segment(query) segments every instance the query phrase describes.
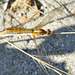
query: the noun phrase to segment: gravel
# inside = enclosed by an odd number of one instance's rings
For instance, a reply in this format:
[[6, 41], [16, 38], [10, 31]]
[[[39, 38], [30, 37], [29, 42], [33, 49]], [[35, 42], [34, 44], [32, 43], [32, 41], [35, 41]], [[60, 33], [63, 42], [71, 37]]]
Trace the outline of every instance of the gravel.
[[[33, 39], [32, 35], [21, 35], [13, 34], [15, 35], [11, 36], [0, 37], [0, 75], [47, 75], [47, 74], [44, 69], [43, 70], [39, 64], [37, 65], [35, 61], [31, 58], [25, 54], [19, 51], [12, 46], [5, 42], [6, 39], [16, 46], [22, 49], [28, 53], [34, 55], [38, 55], [38, 54], [35, 42], [34, 41], [34, 37]], [[47, 37], [46, 35], [38, 37], [36, 37], [37, 46], [39, 47], [40, 55], [43, 56], [42, 59], [43, 61], [48, 62], [44, 52], [43, 50], [42, 43], [43, 43], [45, 50], [49, 58], [50, 62], [50, 64], [57, 68], [58, 68], [72, 75], [75, 75], [75, 42], [75, 35], [73, 34], [67, 35], [69, 34], [63, 35], [57, 34], [59, 35], [55, 35], [49, 36]], [[56, 0], [64, 4], [66, 8], [60, 15], [58, 10], [57, 14], [53, 19], [44, 26], [43, 25], [43, 29], [49, 29], [54, 32], [66, 32], [75, 31], [75, 15], [74, 17], [73, 12], [75, 9], [75, 1], [73, 0]], [[25, 6], [23, 9], [15, 11], [15, 14], [12, 10], [11, 13], [9, 9], [5, 11], [4, 9], [5, 3], [9, 0], [0, 0], [0, 32], [4, 30], [5, 28], [17, 26], [21, 25], [23, 22], [24, 21], [20, 20], [20, 17], [25, 17], [23, 18], [30, 17], [36, 12], [34, 8], [35, 6], [31, 7], [34, 9], [27, 10], [29, 9], [25, 9]], [[29, 29], [36, 27], [42, 20], [45, 16], [41, 15], [38, 19], [37, 14], [32, 20], [22, 27], [27, 28], [31, 28]], [[39, 6], [39, 2], [43, 5], [40, 7], [42, 7], [49, 4], [49, 3], [53, 3], [52, 2], [51, 0], [41, 0], [36, 2]], [[50, 6], [49, 7], [43, 10], [45, 15], [48, 14], [48, 10], [50, 12], [53, 8], [54, 7]], [[51, 75], [58, 75], [57, 73], [51, 70], [47, 69], [48, 74]], [[56, 2], [54, 1], [53, 5], [56, 7], [60, 7], [60, 5]], [[67, 75], [65, 74], [61, 72], [62, 74], [63, 75]]]

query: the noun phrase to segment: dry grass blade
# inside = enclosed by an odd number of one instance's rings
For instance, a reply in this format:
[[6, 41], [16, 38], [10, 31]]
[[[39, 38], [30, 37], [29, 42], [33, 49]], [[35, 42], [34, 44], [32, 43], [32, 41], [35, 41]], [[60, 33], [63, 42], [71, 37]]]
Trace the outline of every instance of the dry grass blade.
[[[43, 70], [41, 69], [42, 67], [43, 68], [41, 64], [39, 65], [33, 58], [34, 61], [41, 71]], [[40, 69], [40, 65], [41, 67]]]
[[[46, 6], [42, 8], [37, 11], [32, 17], [28, 18], [25, 19], [20, 17], [21, 21], [22, 20], [26, 22], [24, 23], [20, 26], [18, 27], [20, 28], [28, 22], [36, 15], [40, 12], [41, 13], [44, 15], [44, 13], [39, 10], [41, 10], [47, 7], [47, 6]], [[53, 4], [49, 4], [48, 6], [49, 6]], [[48, 17], [47, 15], [45, 19]], [[29, 6], [32, 8], [30, 5]], [[24, 4], [25, 4], [25, 3], [24, 2]], [[27, 5], [28, 5], [28, 4], [27, 3]], [[52, 10], [52, 12], [53, 12], [53, 11]], [[50, 12], [50, 14], [51, 14], [51, 13]], [[51, 16], [50, 15], [50, 17], [51, 17]], [[50, 19], [49, 20], [50, 22]], [[40, 22], [40, 24], [41, 24], [41, 23]]]
[[49, 75], [49, 74], [45, 66], [43, 66], [44, 68], [44, 72], [48, 75]]
[[[39, 11], [38, 11], [31, 17], [27, 19], [29, 20], [25, 19], [28, 20], [20, 26], [18, 27], [20, 28], [32, 19]], [[21, 19], [22, 19], [22, 18], [21, 17]]]
[[[37, 61], [39, 63], [48, 68], [48, 69], [51, 69], [60, 75], [62, 74], [60, 72], [66, 73], [65, 74], [71, 75], [57, 68], [56, 68], [53, 66], [35, 57], [32, 55], [15, 46], [11, 43], [9, 41], [5, 40], [6, 42], [14, 47], [20, 51]], [[59, 71], [61, 71], [59, 72]], [[54, 69], [53, 69], [54, 68]], [[55, 69], [56, 69], [56, 70]]]
[[59, 33], [52, 33], [55, 34], [75, 34], [75, 32], [61, 32]]
[[19, 1], [17, 0], [12, 4], [11, 3], [11, 7], [17, 8], [18, 6]]
[[[27, 4], [22, 6], [27, 8], [32, 6], [29, 6], [32, 4], [31, 0], [15, 0], [11, 5], [11, 8], [17, 8], [19, 3], [22, 7], [21, 2], [22, 1], [24, 3], [25, 3]], [[28, 6], [28, 4], [29, 4], [29, 5]]]
[[[57, 13], [55, 13], [59, 11], [60, 14], [63, 10], [64, 9], [55, 8], [57, 9], [53, 9], [43, 20], [39, 23], [37, 27], [41, 27], [50, 21]], [[41, 9], [40, 10], [39, 10], [30, 18], [24, 23], [20, 26], [18, 27], [20, 28], [33, 18]], [[42, 9], [48, 7], [46, 6], [42, 8]]]
[[[57, 0], [55, 0], [60, 5], [60, 7], [63, 7], [67, 11], [68, 15], [73, 15], [74, 16], [75, 15], [74, 11], [72, 12], [67, 8], [66, 5], [62, 3], [61, 1], [59, 2]], [[69, 30], [69, 29], [72, 29], [74, 32], [75, 30], [71, 27], [66, 28]], [[66, 24], [61, 21], [60, 22], [63, 23], [63, 26], [68, 26]], [[68, 29], [68, 28], [70, 28]], [[64, 12], [65, 13], [65, 12]]]
[[10, 32], [8, 31], [2, 31], [1, 33], [0, 31], [0, 35], [10, 34]]

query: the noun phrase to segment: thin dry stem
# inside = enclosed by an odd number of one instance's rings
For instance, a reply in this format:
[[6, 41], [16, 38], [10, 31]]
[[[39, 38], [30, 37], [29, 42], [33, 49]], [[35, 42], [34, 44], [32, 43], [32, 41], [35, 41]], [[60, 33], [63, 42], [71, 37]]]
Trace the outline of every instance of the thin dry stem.
[[[61, 73], [60, 72], [62, 72], [69, 75], [71, 75], [35, 57], [32, 55], [13, 45], [12, 43], [9, 42], [9, 41], [5, 40], [8, 44], [12, 45], [14, 47], [20, 51], [29, 56], [35, 60], [39, 63], [47, 67], [48, 69], [51, 69], [61, 75]], [[59, 73], [58, 71], [60, 71]], [[52, 68], [55, 68], [55, 69]], [[56, 70], [55, 70], [56, 69]], [[57, 71], [58, 70], [58, 71]]]
[[44, 46], [42, 42], [42, 46], [47, 59], [49, 64], [50, 64], [50, 62], [46, 52]]
[[[47, 7], [46, 5], [45, 7], [44, 7], [40, 9], [34, 14], [33, 15], [32, 17], [31, 17], [25, 22], [20, 26], [18, 27], [20, 28], [28, 22], [39, 12], [43, 14], [44, 16], [44, 13], [39, 10], [41, 10]], [[27, 4], [29, 6], [32, 8], [31, 6]], [[49, 6], [51, 5], [53, 4], [49, 4]], [[25, 2], [24, 4], [26, 4]]]
[[11, 33], [8, 31], [2, 31], [1, 33], [0, 31], [0, 35], [9, 34]]
[[55, 34], [75, 34], [75, 32], [61, 32], [59, 33], [52, 33]]

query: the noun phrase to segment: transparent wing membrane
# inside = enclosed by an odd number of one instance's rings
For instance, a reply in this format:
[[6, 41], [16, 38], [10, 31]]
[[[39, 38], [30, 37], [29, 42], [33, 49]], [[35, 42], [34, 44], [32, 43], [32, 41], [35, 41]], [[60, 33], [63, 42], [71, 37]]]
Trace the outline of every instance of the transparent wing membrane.
[[53, 19], [56, 14], [61, 14], [63, 10], [63, 7], [62, 9], [58, 8], [53, 9], [50, 13], [49, 11], [49, 13], [38, 25], [37, 27], [41, 27], [42, 28], [44, 26]]

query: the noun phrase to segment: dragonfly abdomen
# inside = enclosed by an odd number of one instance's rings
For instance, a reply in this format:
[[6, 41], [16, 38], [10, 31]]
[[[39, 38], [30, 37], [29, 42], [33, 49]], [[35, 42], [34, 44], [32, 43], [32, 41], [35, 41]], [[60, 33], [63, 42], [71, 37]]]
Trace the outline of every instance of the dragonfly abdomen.
[[32, 29], [28, 29], [15, 27], [9, 27], [11, 28], [7, 28], [4, 30], [14, 33], [34, 33], [34, 30]]

